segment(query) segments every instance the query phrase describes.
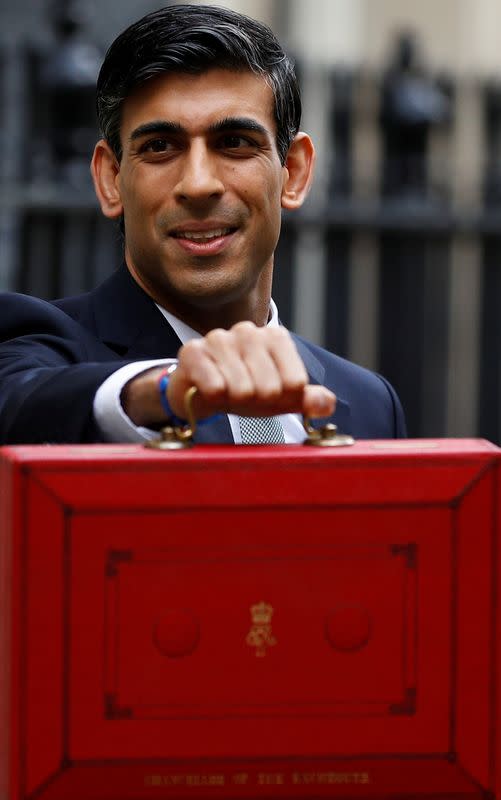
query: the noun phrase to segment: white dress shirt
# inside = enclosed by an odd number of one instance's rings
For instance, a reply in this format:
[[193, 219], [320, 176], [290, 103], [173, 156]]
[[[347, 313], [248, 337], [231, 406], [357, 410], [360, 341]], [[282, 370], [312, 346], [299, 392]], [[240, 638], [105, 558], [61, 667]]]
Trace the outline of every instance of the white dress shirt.
[[[101, 385], [95, 395], [93, 409], [95, 420], [105, 440], [111, 442], [138, 443], [158, 437], [158, 431], [135, 425], [125, 413], [120, 401], [121, 394], [124, 387], [132, 378], [153, 367], [166, 366], [177, 362], [176, 358], [144, 360], [126, 365], [110, 375]], [[286, 414], [278, 417], [282, 425], [286, 443], [300, 443], [304, 441], [305, 435], [300, 414]], [[157, 304], [160, 311], [174, 330], [180, 340], [184, 344], [193, 338], [201, 338], [201, 334], [195, 331], [183, 322]], [[240, 428], [237, 415], [227, 414], [235, 444], [241, 444]], [[268, 327], [278, 327], [279, 323], [277, 307], [271, 299]]]

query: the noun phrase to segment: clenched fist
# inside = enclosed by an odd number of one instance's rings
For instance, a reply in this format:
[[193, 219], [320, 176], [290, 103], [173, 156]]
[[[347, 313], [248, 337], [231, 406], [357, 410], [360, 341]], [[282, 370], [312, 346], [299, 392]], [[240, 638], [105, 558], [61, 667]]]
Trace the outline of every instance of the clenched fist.
[[[167, 392], [168, 401], [174, 413], [181, 418], [186, 418], [185, 393], [190, 386], [196, 386], [198, 391], [194, 401], [195, 417], [202, 419], [217, 412], [233, 413], [245, 416], [272, 416], [285, 413], [299, 412], [311, 417], [323, 417], [331, 415], [335, 408], [335, 395], [324, 386], [308, 385], [308, 376], [293, 340], [285, 328], [256, 327], [251, 321], [239, 322], [229, 330], [213, 329], [204, 338], [191, 340], [179, 350], [177, 369], [171, 375]], [[162, 370], [157, 368], [141, 374], [127, 384], [122, 397], [123, 408], [135, 424], [145, 426], [162, 423], [165, 419], [158, 393], [158, 376]]]

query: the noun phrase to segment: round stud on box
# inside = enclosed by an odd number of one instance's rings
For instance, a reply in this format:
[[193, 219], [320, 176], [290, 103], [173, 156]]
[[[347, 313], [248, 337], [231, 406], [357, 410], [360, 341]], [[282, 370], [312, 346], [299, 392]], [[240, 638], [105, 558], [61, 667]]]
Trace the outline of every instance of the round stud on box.
[[162, 655], [172, 658], [184, 657], [192, 654], [198, 645], [200, 637], [200, 627], [198, 621], [191, 611], [180, 609], [174, 609], [166, 612], [155, 624], [153, 634], [154, 644]]
[[347, 652], [359, 650], [366, 646], [371, 637], [372, 627], [370, 615], [364, 608], [355, 606], [340, 606], [333, 610], [327, 618], [325, 625], [325, 634], [329, 643], [334, 649]]
[[303, 414], [303, 426], [307, 435], [303, 445], [309, 446], [332, 447], [341, 447], [354, 445], [356, 441], [349, 435], [339, 433], [336, 425], [329, 423], [319, 428], [314, 428], [311, 424], [310, 418]]

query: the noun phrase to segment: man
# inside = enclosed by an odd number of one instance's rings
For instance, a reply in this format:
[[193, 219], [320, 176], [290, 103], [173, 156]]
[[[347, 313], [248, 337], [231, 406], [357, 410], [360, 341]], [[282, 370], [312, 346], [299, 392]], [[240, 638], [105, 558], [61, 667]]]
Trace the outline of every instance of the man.
[[[281, 209], [298, 210], [310, 190], [315, 154], [310, 138], [299, 130], [301, 103], [293, 67], [268, 27], [222, 8], [181, 5], [151, 13], [122, 33], [109, 49], [98, 80], [97, 95], [98, 114], [103, 138], [96, 144], [91, 169], [102, 212], [123, 225], [125, 265], [92, 293], [51, 303], [6, 293], [0, 303], [0, 442], [38, 442], [140, 441], [151, 437], [169, 418], [182, 422], [186, 416], [185, 395], [191, 385], [198, 387], [193, 410], [202, 423], [197, 432], [200, 441], [301, 441], [304, 435], [298, 414], [332, 418], [342, 431], [360, 438], [387, 438], [406, 435], [403, 414], [396, 394], [385, 380], [290, 334], [280, 324], [271, 297], [273, 255], [279, 237]], [[266, 417], [265, 430], [256, 432], [256, 419]]]

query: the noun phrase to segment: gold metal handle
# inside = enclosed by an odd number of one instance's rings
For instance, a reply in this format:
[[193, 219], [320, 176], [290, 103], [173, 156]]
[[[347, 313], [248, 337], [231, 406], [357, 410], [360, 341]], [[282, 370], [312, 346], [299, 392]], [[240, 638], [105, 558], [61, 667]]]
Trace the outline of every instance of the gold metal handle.
[[329, 423], [317, 429], [312, 426], [308, 416], [303, 415], [303, 426], [306, 432], [307, 436], [303, 444], [309, 446], [332, 447], [349, 446], [354, 444], [355, 440], [351, 436], [339, 433], [336, 425]]
[[193, 438], [197, 428], [196, 420], [193, 408], [193, 400], [197, 392], [197, 388], [191, 385], [186, 392], [184, 400], [185, 412], [188, 424], [184, 426], [165, 425], [160, 431], [160, 438], [146, 442], [144, 447], [163, 450], [177, 450], [190, 448], [194, 445]]
[[[193, 401], [198, 389], [192, 385], [186, 392], [184, 401], [185, 413], [188, 424], [184, 426], [177, 426], [167, 425], [160, 430], [160, 439], [145, 442], [145, 447], [163, 450], [176, 450], [189, 448], [194, 445], [193, 438], [196, 431], [197, 425], [193, 407]], [[311, 446], [330, 447], [350, 446], [355, 443], [353, 437], [339, 433], [336, 425], [329, 423], [319, 428], [313, 428], [309, 416], [303, 415], [303, 426], [307, 435], [303, 445]]]
[[188, 422], [188, 426], [193, 436], [196, 433], [197, 423], [195, 416], [193, 406], [193, 400], [198, 391], [196, 386], [192, 385], [193, 386], [189, 387], [185, 394], [184, 403], [185, 411]]

